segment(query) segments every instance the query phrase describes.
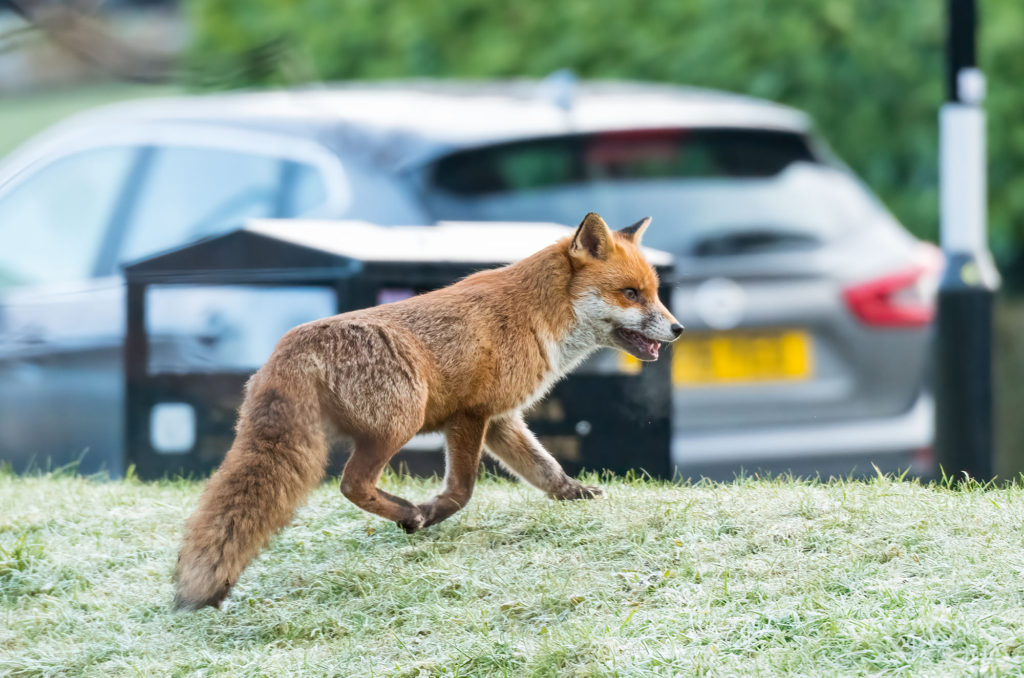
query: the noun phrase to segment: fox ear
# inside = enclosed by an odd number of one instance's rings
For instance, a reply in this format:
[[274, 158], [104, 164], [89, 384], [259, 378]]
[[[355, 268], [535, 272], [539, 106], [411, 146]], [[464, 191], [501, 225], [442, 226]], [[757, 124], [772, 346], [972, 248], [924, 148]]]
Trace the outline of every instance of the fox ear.
[[647, 228], [650, 224], [652, 219], [648, 216], [643, 218], [635, 223], [619, 230], [618, 233], [626, 237], [637, 246], [639, 246], [643, 235]]
[[612, 235], [610, 229], [602, 218], [595, 213], [591, 212], [586, 215], [576, 231], [570, 243], [569, 252], [573, 257], [582, 259], [589, 258], [603, 260], [607, 258], [611, 250], [612, 244]]

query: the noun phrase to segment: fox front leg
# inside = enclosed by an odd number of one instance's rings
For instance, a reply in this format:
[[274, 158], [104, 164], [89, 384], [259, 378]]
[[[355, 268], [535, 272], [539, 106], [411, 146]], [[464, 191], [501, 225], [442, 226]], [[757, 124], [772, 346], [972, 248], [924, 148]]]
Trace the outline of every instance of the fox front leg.
[[513, 473], [532, 485], [544, 491], [553, 498], [565, 500], [588, 499], [600, 496], [603, 492], [596, 486], [583, 485], [566, 474], [556, 459], [540, 444], [527, 427], [519, 413], [510, 416], [493, 419], [488, 428], [486, 438], [486, 449]]
[[478, 472], [485, 432], [488, 424], [486, 417], [470, 415], [459, 415], [451, 420], [446, 427], [446, 470], [443, 491], [428, 502], [420, 505], [419, 509], [425, 518], [424, 527], [438, 523], [447, 518], [465, 506], [471, 498]]

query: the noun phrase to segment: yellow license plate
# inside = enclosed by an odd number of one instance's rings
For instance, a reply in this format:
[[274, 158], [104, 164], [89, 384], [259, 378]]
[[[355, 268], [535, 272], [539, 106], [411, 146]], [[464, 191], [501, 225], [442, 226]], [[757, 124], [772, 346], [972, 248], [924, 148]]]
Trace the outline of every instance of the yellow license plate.
[[796, 330], [778, 331], [685, 335], [673, 344], [672, 380], [677, 387], [803, 380], [813, 375], [811, 339], [807, 332]]

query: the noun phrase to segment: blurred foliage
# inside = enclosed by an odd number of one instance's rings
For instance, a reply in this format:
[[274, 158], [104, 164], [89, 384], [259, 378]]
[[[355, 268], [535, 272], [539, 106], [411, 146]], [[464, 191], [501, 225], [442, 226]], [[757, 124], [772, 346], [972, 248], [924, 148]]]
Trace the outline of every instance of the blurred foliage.
[[[649, 0], [640, 3], [603, 0], [447, 0], [443, 2], [360, 0], [190, 0], [189, 13], [195, 30], [188, 71], [189, 84], [200, 88], [297, 84], [305, 81], [407, 77], [493, 77], [542, 76], [566, 66], [584, 78], [614, 78], [665, 81], [736, 91], [785, 103], [809, 112], [838, 154], [873, 187], [907, 227], [922, 236], [935, 239], [938, 228], [937, 163], [937, 106], [944, 100], [944, 1], [927, 0]], [[1024, 125], [1016, 124], [1024, 104], [1024, 60], [1021, 56], [1024, 4], [1018, 0], [982, 0], [981, 63], [989, 79], [990, 219], [993, 248], [1006, 260], [1024, 244], [1024, 173], [1015, 161], [1024, 156]]]

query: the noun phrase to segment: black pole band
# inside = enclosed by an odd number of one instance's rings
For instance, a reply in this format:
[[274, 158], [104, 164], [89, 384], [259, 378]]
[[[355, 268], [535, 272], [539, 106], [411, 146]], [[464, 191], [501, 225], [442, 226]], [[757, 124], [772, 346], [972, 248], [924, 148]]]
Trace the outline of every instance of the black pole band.
[[947, 0], [947, 101], [961, 101], [957, 80], [958, 73], [965, 68], [972, 68], [976, 66], [976, 29], [977, 15], [976, 0]]

